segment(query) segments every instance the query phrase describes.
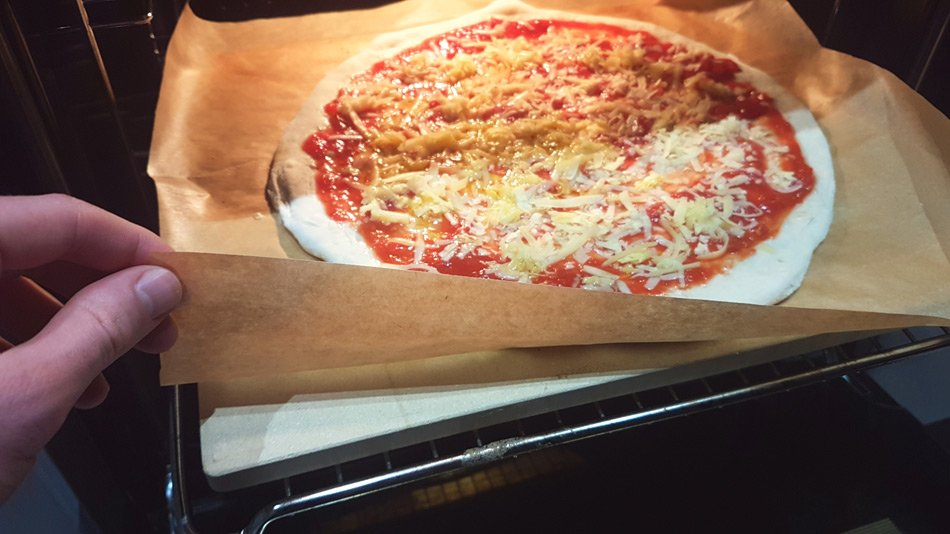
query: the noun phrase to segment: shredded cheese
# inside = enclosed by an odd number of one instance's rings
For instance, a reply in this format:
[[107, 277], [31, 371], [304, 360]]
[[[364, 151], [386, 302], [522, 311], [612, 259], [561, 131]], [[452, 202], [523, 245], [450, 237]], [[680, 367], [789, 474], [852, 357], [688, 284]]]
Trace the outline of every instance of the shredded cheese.
[[[710, 78], [697, 67], [706, 57], [679, 46], [662, 58], [646, 60], [649, 50], [639, 33], [608, 39], [578, 29], [549, 30], [531, 43], [522, 36], [506, 38], [501, 23], [494, 30], [454, 43], [463, 49], [452, 56], [433, 44], [388, 64], [389, 73], [359, 76], [339, 94], [339, 114], [351, 130], [336, 136], [338, 140], [365, 140], [364, 167], [372, 171], [362, 190], [360, 213], [376, 222], [404, 226], [412, 237], [391, 239], [413, 250], [412, 268], [420, 268], [428, 250], [424, 236], [440, 223], [459, 229], [452, 238], [434, 247], [443, 263], [473, 255], [498, 258], [488, 265], [486, 274], [528, 283], [560, 262], [577, 262], [576, 286], [630, 293], [626, 280], [643, 278], [648, 291], [670, 280], [683, 286], [687, 271], [726, 254], [731, 242], [754, 228], [763, 211], [749, 199], [744, 186], [758, 181], [783, 194], [801, 189], [803, 183], [780, 163], [788, 149], [765, 127], [733, 115], [710, 121], [709, 114], [719, 100], [735, 98], [735, 89]], [[764, 170], [751, 165], [758, 153], [764, 160]]]

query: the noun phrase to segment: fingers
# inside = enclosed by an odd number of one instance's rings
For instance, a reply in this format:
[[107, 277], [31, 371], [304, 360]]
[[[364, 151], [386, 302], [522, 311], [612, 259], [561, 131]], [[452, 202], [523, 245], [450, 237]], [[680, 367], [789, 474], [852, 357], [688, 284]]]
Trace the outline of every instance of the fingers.
[[6, 303], [0, 309], [0, 334], [12, 343], [16, 344], [24, 342], [37, 334], [62, 307], [62, 304], [37, 285], [30, 280], [22, 277], [15, 276], [8, 278], [0, 278], [0, 302]]
[[[181, 302], [182, 288], [177, 278], [167, 269], [147, 265], [153, 253], [171, 249], [150, 231], [63, 194], [36, 197], [0, 197], [0, 313], [0, 430], [0, 490], [0, 502], [4, 501], [27, 474], [38, 450], [53, 436], [72, 407], [87, 408], [100, 404], [110, 389], [100, 372], [137, 343], [145, 350], [164, 351], [173, 344], [178, 332], [166, 315]], [[33, 282], [15, 275], [24, 272], [69, 301], [63, 306]]]
[[[59, 386], [65, 401], [70, 407], [96, 376], [120, 355], [126, 352], [165, 321], [165, 317], [181, 300], [182, 290], [179, 280], [169, 271], [161, 267], [137, 266], [112, 274], [85, 288], [68, 301], [41, 332], [27, 342], [7, 351], [4, 356], [22, 358], [20, 364], [31, 367]], [[162, 349], [166, 349], [173, 341], [173, 334], [161, 329], [157, 336]]]
[[93, 206], [64, 195], [46, 195], [34, 197], [0, 197], [0, 227], [5, 229], [0, 236], [0, 267], [3, 271], [28, 269], [56, 261], [64, 260], [107, 272], [146, 263], [153, 252], [171, 250], [159, 237], [145, 229]]
[[34, 281], [62, 301], [67, 300], [82, 288], [100, 279], [108, 273], [66, 261], [59, 261], [18, 272], [20, 275]]
[[[62, 304], [31, 280], [23, 277], [0, 278], [0, 301], [18, 303], [15, 311], [12, 306], [0, 306], [0, 334], [18, 344], [26, 341], [35, 336], [63, 306]], [[177, 328], [173, 320], [167, 316], [134, 347], [142, 352], [157, 353], [170, 349], [177, 338]], [[75, 403], [77, 409], [89, 409], [97, 407], [105, 400], [110, 388], [103, 375], [99, 373], [86, 388]], [[0, 336], [0, 353], [14, 345]], [[69, 296], [77, 291], [71, 290]]]
[[[35, 337], [0, 353], [0, 429], [16, 429], [12, 432], [0, 432], [0, 503], [4, 500], [23, 479], [31, 466], [37, 451], [46, 444], [63, 422], [72, 407], [86, 408], [99, 405], [108, 393], [108, 385], [100, 374], [103, 369], [160, 325], [171, 325], [164, 318], [181, 300], [182, 290], [179, 280], [169, 271], [161, 267], [137, 266], [128, 268], [103, 278], [77, 293]], [[163, 326], [153, 335], [167, 346], [175, 332], [172, 326]]]
[[74, 407], [80, 409], [91, 409], [100, 405], [105, 399], [108, 394], [110, 387], [107, 381], [103, 375], [99, 374], [86, 388], [75, 403]]
[[166, 317], [159, 325], [135, 345], [136, 350], [148, 353], [157, 354], [166, 351], [172, 347], [177, 339], [178, 331], [177, 326], [171, 317]]

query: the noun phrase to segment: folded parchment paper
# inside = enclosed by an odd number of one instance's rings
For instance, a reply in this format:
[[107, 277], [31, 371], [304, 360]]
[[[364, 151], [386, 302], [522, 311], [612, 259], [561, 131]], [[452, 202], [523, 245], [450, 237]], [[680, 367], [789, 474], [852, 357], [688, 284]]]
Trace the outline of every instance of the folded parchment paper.
[[[950, 176], [950, 125], [945, 117], [890, 74], [861, 60], [823, 49], [788, 4], [772, 1], [632, 1], [621, 4], [589, 0], [568, 2], [533, 2], [539, 6], [593, 14], [638, 18], [652, 22], [738, 56], [746, 63], [765, 71], [798, 96], [812, 110], [829, 139], [835, 163], [837, 190], [835, 221], [825, 242], [818, 248], [802, 288], [782, 305], [795, 307], [859, 310], [950, 318]], [[163, 235], [178, 250], [289, 258], [307, 257], [270, 213], [263, 194], [270, 159], [284, 128], [323, 73], [356, 52], [380, 33], [458, 16], [488, 3], [480, 1], [452, 2], [412, 0], [371, 9], [232, 23], [208, 22], [185, 9], [171, 43], [156, 118], [149, 170], [158, 187]], [[781, 339], [635, 344], [527, 350], [500, 350], [321, 372], [314, 390], [430, 384], [450, 384], [675, 365], [778, 343]], [[241, 318], [207, 314], [181, 323], [183, 336], [193, 327], [207, 328], [212, 320], [226, 321], [221, 331], [237, 327]], [[280, 347], [291, 340], [295, 332], [276, 329], [268, 341], [274, 350], [260, 358], [283, 363]], [[208, 359], [207, 369], [228, 361], [228, 353], [179, 354], [174, 359]], [[175, 367], [166, 357], [162, 380], [167, 383], [188, 380], [170, 373]]]
[[950, 319], [921, 316], [778, 306], [760, 306], [588, 291], [308, 261], [197, 253], [169, 253], [158, 256], [160, 261], [177, 272], [186, 288], [184, 303], [175, 315], [180, 331], [178, 343], [164, 355], [162, 372], [167, 382], [189, 382], [400, 361], [458, 353], [521, 347], [546, 347], [631, 342], [709, 341], [891, 329], [919, 325], [950, 325]]

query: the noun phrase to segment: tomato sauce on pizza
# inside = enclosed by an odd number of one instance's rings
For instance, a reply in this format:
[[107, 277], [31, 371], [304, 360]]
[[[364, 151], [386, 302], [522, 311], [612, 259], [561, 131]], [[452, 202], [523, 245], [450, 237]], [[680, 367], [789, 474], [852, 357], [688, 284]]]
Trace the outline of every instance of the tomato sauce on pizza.
[[813, 191], [816, 178], [804, 159], [793, 130], [770, 97], [737, 76], [742, 70], [734, 61], [661, 40], [648, 32], [595, 23], [555, 20], [489, 20], [428, 39], [354, 76], [324, 108], [329, 124], [306, 139], [302, 149], [313, 158], [317, 195], [332, 220], [354, 226], [381, 262], [452, 274], [632, 293], [658, 294], [703, 283], [749, 255], [779, 231], [788, 213]]

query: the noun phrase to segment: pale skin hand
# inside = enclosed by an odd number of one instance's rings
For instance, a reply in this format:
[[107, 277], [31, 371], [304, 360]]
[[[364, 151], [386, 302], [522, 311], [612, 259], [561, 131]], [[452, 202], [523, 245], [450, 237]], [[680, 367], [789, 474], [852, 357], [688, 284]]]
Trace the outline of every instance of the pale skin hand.
[[[180, 303], [182, 290], [179, 280], [168, 270], [149, 265], [151, 254], [171, 249], [151, 232], [99, 209], [66, 196], [50, 195], [35, 197], [0, 197], [0, 504], [7, 499], [28, 474], [37, 455], [62, 424], [71, 408], [94, 408], [104, 400], [110, 388], [100, 372], [132, 347], [148, 352], [162, 352], [173, 346], [178, 332], [167, 314]], [[62, 306], [27, 277], [67, 300]]]

